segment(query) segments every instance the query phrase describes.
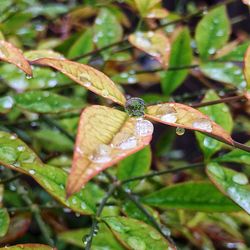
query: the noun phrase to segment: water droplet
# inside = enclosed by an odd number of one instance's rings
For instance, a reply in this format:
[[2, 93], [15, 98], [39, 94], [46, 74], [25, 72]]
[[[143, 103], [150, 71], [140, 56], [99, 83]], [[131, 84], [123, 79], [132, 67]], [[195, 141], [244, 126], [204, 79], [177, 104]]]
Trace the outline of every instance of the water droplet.
[[82, 84], [86, 87], [89, 87], [93, 84], [90, 82], [85, 82]]
[[177, 127], [176, 130], [176, 134], [180, 136], [184, 135], [185, 131], [185, 129], [180, 127]]
[[242, 173], [238, 173], [233, 176], [233, 181], [238, 184], [243, 185], [249, 184], [248, 183], [248, 179], [246, 175]]
[[81, 202], [81, 207], [83, 210], [87, 208], [87, 206], [85, 202]]
[[131, 136], [131, 137], [126, 138], [121, 141], [120, 142], [116, 144], [117, 143], [112, 144], [113, 147], [118, 148], [124, 150], [126, 150], [134, 148], [137, 146], [137, 140], [135, 136]]
[[82, 216], [78, 213], [75, 213], [76, 218], [77, 217], [78, 217]]
[[216, 52], [216, 49], [212, 47], [213, 48], [209, 48], [208, 52], [211, 56], [212, 55]]
[[105, 144], [101, 144], [94, 154], [89, 157], [90, 160], [95, 163], [106, 163], [110, 161], [111, 159], [110, 155], [111, 151], [111, 147], [110, 146]]
[[135, 134], [139, 136], [147, 136], [152, 134], [154, 129], [153, 125], [150, 121], [142, 119], [140, 119], [136, 122], [135, 129]]
[[36, 173], [35, 170], [32, 169], [28, 171], [30, 173], [28, 174], [34, 175]]
[[140, 238], [135, 236], [130, 236], [132, 237], [129, 237], [127, 242], [130, 247], [134, 250], [144, 250], [146, 249], [146, 245]]
[[72, 199], [72, 204], [75, 204], [73, 205], [77, 204], [77, 199], [75, 198]]
[[152, 239], [159, 240], [161, 239], [161, 235], [157, 232], [155, 231], [151, 231], [149, 234]]
[[27, 74], [26, 77], [26, 79], [31, 79], [32, 77], [32, 76]]
[[12, 134], [10, 137], [11, 140], [13, 140], [17, 139], [17, 135], [16, 134]]
[[63, 208], [63, 211], [66, 213], [70, 213], [71, 211], [71, 209], [67, 208]]
[[171, 123], [175, 123], [177, 121], [177, 117], [175, 113], [168, 113], [170, 114], [166, 114], [160, 117], [161, 120], [165, 122]]
[[150, 41], [149, 41], [147, 37], [145, 37], [145, 34], [141, 32], [136, 32], [135, 36], [135, 40], [136, 44], [140, 45], [138, 46], [145, 48], [143, 49], [147, 48], [150, 48], [152, 45]]
[[22, 145], [21, 145], [17, 147], [17, 149], [20, 153], [21, 152], [25, 150], [25, 147]]
[[207, 132], [212, 132], [212, 124], [209, 120], [202, 118], [200, 119], [199, 119], [193, 122], [192, 127], [193, 125], [193, 128], [199, 129], [203, 130]]
[[13, 107], [14, 103], [14, 101], [12, 97], [8, 96], [2, 98], [2, 102], [1, 106], [6, 109], [11, 109]]
[[219, 30], [216, 34], [216, 36], [220, 37], [224, 35], [224, 30]]

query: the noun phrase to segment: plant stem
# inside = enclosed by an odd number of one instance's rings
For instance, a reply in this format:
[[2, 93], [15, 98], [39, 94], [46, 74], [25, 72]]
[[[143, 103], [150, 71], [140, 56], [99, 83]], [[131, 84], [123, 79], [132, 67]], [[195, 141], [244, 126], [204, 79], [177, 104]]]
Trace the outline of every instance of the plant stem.
[[109, 189], [106, 194], [106, 195], [102, 200], [100, 204], [96, 213], [95, 218], [93, 218], [93, 220], [91, 230], [89, 235], [87, 235], [86, 239], [82, 239], [84, 240], [85, 247], [85, 250], [90, 250], [91, 248], [93, 237], [97, 234], [98, 228], [98, 221], [101, 214], [108, 200], [112, 195], [116, 188], [117, 188], [118, 184], [119, 183], [115, 182], [114, 183], [110, 185]]
[[151, 178], [155, 176], [158, 176], [166, 174], [173, 173], [181, 171], [198, 167], [203, 167], [204, 165], [204, 163], [196, 163], [192, 164], [185, 166], [173, 169], [169, 169], [161, 171], [159, 171], [155, 172], [140, 176], [133, 177], [122, 181], [121, 183], [122, 185], [130, 182], [140, 180], [147, 179]]

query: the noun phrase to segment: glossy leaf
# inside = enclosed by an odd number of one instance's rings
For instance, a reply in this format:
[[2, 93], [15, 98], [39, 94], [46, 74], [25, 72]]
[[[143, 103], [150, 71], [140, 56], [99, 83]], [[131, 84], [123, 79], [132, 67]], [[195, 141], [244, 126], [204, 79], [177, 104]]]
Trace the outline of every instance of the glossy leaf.
[[247, 88], [250, 89], [250, 46], [249, 46], [245, 54], [244, 61], [244, 72], [245, 78], [247, 82]]
[[[173, 68], [176, 67], [187, 66], [191, 64], [192, 62], [192, 56], [191, 39], [188, 28], [184, 28], [184, 29], [180, 31], [173, 42], [171, 46], [171, 51], [170, 56], [169, 67]], [[184, 70], [172, 71], [166, 71], [161, 73], [161, 84], [162, 90], [165, 95], [169, 95], [179, 86], [180, 86], [187, 76], [189, 71], [188, 69], [182, 69]]]
[[224, 83], [230, 84], [235, 86], [240, 89], [245, 89], [247, 85], [245, 80], [244, 77], [242, 69], [238, 66], [231, 63], [211, 62], [207, 62], [209, 63], [205, 63], [201, 64], [200, 68], [203, 74], [210, 78], [211, 79]]
[[223, 167], [218, 164], [214, 163], [210, 163], [207, 167], [207, 173], [210, 179], [216, 186], [220, 191], [226, 195], [242, 208], [249, 214], [250, 214], [250, 186], [248, 183], [248, 178], [245, 174]]
[[[217, 124], [223, 126], [224, 129], [230, 134], [232, 130], [233, 126], [233, 120], [229, 109], [227, 105], [223, 103], [219, 104], [218, 104], [200, 108], [200, 111], [205, 114], [213, 120]], [[198, 140], [200, 148], [201, 148], [206, 158], [210, 157], [219, 150], [221, 149], [222, 145], [222, 143], [205, 135], [198, 133], [197, 132], [196, 136]], [[206, 94], [202, 102], [207, 102], [217, 100], [219, 99], [219, 97], [213, 90], [209, 90]]]
[[195, 38], [197, 45], [198, 51], [202, 59], [207, 59], [226, 43], [229, 37], [230, 33], [230, 23], [227, 15], [225, 6], [220, 6], [208, 12], [201, 20], [198, 24], [196, 28], [195, 34]]
[[[248, 165], [250, 165], [250, 153], [244, 151], [240, 149], [235, 149], [230, 152], [218, 157], [214, 159], [217, 162], [232, 162]], [[245, 144], [249, 146], [250, 146], [250, 142], [249, 142]]]
[[[97, 234], [93, 239], [91, 249], [96, 250], [104, 249], [115, 250], [123, 250], [124, 248], [116, 239], [110, 231], [105, 224], [101, 223], [99, 225], [99, 230]], [[63, 232], [58, 235], [59, 239], [75, 246], [82, 248], [84, 247], [83, 240], [83, 236], [89, 234], [90, 230], [88, 229], [78, 229], [76, 230], [72, 230]]]
[[15, 103], [14, 99], [10, 96], [3, 96], [5, 97], [0, 97], [0, 113], [3, 114], [7, 113], [12, 109], [15, 104]]
[[153, 130], [152, 124], [148, 121], [129, 117], [126, 113], [118, 110], [102, 106], [95, 105], [87, 108], [82, 113], [80, 119], [75, 147], [72, 167], [70, 175], [68, 179], [67, 187], [67, 191], [69, 195], [78, 191], [83, 186], [93, 177], [103, 170], [113, 165], [127, 156], [143, 148], [151, 141]]
[[166, 124], [171, 126], [183, 128], [197, 131], [202, 132], [212, 137], [220, 139], [227, 143], [232, 144], [232, 139], [230, 135], [221, 127], [205, 115], [199, 111], [195, 109], [185, 105], [178, 103], [162, 103], [164, 104], [153, 105], [147, 107], [146, 115], [145, 116], [150, 119], [154, 120], [158, 122]]
[[125, 98], [118, 88], [106, 75], [99, 71], [87, 65], [82, 64], [75, 62], [67, 60], [54, 59], [46, 58], [42, 58], [31, 62], [34, 64], [40, 65], [49, 66], [56, 69], [64, 74], [81, 85], [85, 87], [91, 91], [106, 98], [110, 99], [119, 104], [124, 105], [125, 101]]
[[9, 226], [10, 220], [9, 215], [7, 209], [3, 208], [0, 208], [0, 237], [6, 236], [4, 235], [7, 233]]
[[[118, 179], [123, 180], [133, 177], [138, 176], [145, 174], [149, 171], [151, 163], [151, 158], [152, 158], [151, 154], [151, 150], [149, 146], [129, 156], [120, 162], [119, 161], [117, 172]], [[137, 182], [132, 182], [127, 185], [131, 188], [134, 187], [139, 183]]]
[[94, 213], [95, 209], [95, 196], [90, 192], [92, 184], [87, 185], [85, 188], [75, 195], [66, 200], [65, 195], [65, 186], [67, 175], [62, 169], [48, 165], [44, 165], [41, 161], [27, 145], [20, 140], [14, 135], [1, 131], [0, 134], [0, 142], [1, 146], [0, 155], [0, 163], [6, 167], [10, 168], [16, 171], [29, 175], [34, 179], [49, 193], [56, 199], [60, 202], [74, 211], [83, 214], [90, 214]]
[[0, 248], [2, 250], [8, 249], [13, 250], [36, 250], [34, 249], [41, 250], [55, 250], [57, 249], [46, 245], [39, 244], [35, 244], [31, 243], [29, 244], [20, 244], [12, 246], [6, 246], [2, 248]]
[[170, 244], [156, 229], [145, 223], [135, 219], [124, 217], [107, 217], [103, 218], [104, 222], [108, 225], [117, 239], [128, 249], [144, 250], [149, 249], [159, 250], [166, 249], [172, 250], [176, 248], [170, 245]]
[[218, 191], [212, 184], [205, 182], [187, 182], [173, 185], [169, 187], [165, 187], [146, 196], [141, 199], [142, 202], [148, 205], [165, 209], [171, 208], [172, 209], [184, 209], [197, 211], [212, 212], [227, 212], [238, 211], [239, 209], [236, 205]]
[[150, 32], [141, 32], [139, 31], [132, 34], [128, 37], [130, 43], [139, 49], [150, 55], [156, 59], [161, 63], [164, 68], [168, 67], [170, 51], [170, 42], [166, 35], [163, 34], [165, 33], [149, 31]]
[[42, 91], [36, 90], [38, 91], [31, 91], [19, 94], [15, 96], [16, 105], [20, 108], [31, 112], [40, 113], [58, 113], [79, 110], [83, 107], [83, 103], [79, 100], [65, 97], [48, 91]]
[[32, 76], [32, 70], [28, 62], [23, 55], [20, 49], [19, 49], [15, 47], [10, 43], [7, 42], [3, 40], [0, 40], [0, 60], [5, 61], [7, 62], [15, 65], [23, 71], [28, 75]]

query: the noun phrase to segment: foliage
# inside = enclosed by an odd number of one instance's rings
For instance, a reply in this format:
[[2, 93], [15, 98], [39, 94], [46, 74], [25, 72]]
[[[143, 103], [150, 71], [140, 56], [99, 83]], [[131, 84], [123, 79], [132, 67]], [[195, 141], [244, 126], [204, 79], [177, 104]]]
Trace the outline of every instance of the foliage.
[[250, 242], [250, 186], [248, 182], [250, 160], [249, 131], [250, 69], [250, 42], [243, 21], [250, 18], [245, 12], [231, 19], [227, 7], [241, 6], [246, 13], [249, 1], [226, 0], [215, 5], [200, 6], [199, 1], [173, 1], [172, 5], [159, 0], [89, 1], [48, 1], [42, 5], [38, 0], [26, 1], [2, 0], [0, 8], [0, 118], [0, 249], [87, 249], [133, 250], [162, 249], [232, 249], [247, 250]]

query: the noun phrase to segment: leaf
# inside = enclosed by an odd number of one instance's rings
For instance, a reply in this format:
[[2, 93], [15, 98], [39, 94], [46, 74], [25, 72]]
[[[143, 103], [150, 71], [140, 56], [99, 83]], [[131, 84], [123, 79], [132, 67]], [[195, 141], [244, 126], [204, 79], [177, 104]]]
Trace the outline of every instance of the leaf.
[[230, 84], [240, 89], [245, 89], [247, 85], [245, 79], [244, 81], [244, 77], [242, 69], [238, 66], [231, 63], [212, 62], [208, 62], [206, 63], [202, 63], [200, 66], [202, 73], [211, 79], [224, 83]]
[[147, 16], [147, 15], [150, 11], [152, 9], [158, 4], [162, 1], [160, 0], [134, 0], [136, 4], [137, 8], [142, 16], [143, 17]]
[[154, 18], [161, 19], [166, 18], [168, 14], [169, 14], [167, 10], [163, 8], [154, 8], [152, 9], [148, 12], [146, 17], [149, 18]]
[[151, 31], [147, 32], [144, 32], [138, 31], [134, 33], [130, 35], [129, 35], [128, 39], [130, 43], [139, 49], [150, 55], [160, 62], [163, 66], [165, 68], [169, 67], [168, 66], [170, 51], [170, 42], [166, 35], [164, 33]]
[[[179, 32], [177, 36], [173, 42], [171, 46], [171, 51], [170, 56], [169, 67], [173, 68], [176, 67], [187, 66], [191, 64], [192, 62], [192, 56], [191, 39], [189, 31], [187, 28], [185, 28]], [[174, 71], [166, 71], [161, 73], [161, 84], [162, 90], [165, 95], [169, 95], [184, 81], [188, 74], [189, 70], [188, 69], [184, 69], [182, 70], [178, 70], [178, 72]]]
[[141, 199], [142, 202], [148, 205], [165, 209], [184, 209], [197, 211], [212, 212], [227, 212], [238, 211], [239, 209], [236, 205], [218, 191], [212, 184], [205, 182], [186, 182], [184, 183], [176, 184], [169, 187], [165, 187], [146, 196]]
[[[152, 158], [151, 154], [151, 150], [149, 146], [148, 146], [143, 149], [129, 156], [120, 162], [119, 161], [117, 172], [117, 176], [119, 180], [124, 180], [132, 177], [139, 176], [145, 174], [149, 171], [151, 163], [151, 158]], [[131, 188], [135, 187], [138, 183], [139, 182], [133, 182], [126, 185], [130, 188]]]
[[49, 66], [61, 72], [76, 82], [97, 94], [114, 101], [119, 104], [124, 105], [126, 100], [124, 96], [117, 87], [106, 75], [99, 71], [91, 67], [90, 66], [67, 60], [56, 59], [46, 58], [42, 58], [31, 62], [34, 64], [40, 65]]
[[31, 243], [29, 244], [20, 244], [12, 246], [6, 246], [2, 248], [0, 248], [0, 249], [5, 250], [5, 249], [16, 250], [35, 250], [33, 249], [42, 250], [55, 250], [57, 249], [46, 245], [38, 244], [34, 243], [36, 244]]
[[3, 114], [7, 113], [12, 109], [15, 104], [15, 103], [14, 99], [10, 96], [3, 96], [5, 97], [0, 97], [0, 113]]
[[15, 47], [10, 43], [7, 42], [3, 40], [0, 40], [0, 60], [10, 63], [15, 65], [27, 74], [27, 75], [32, 76], [32, 70], [28, 62], [23, 55], [20, 49], [19, 49]]
[[177, 127], [184, 128], [201, 132], [206, 134], [217, 139], [223, 140], [225, 143], [233, 144], [231, 136], [221, 127], [214, 122], [205, 115], [199, 111], [195, 109], [185, 105], [178, 103], [165, 103], [161, 104], [148, 106], [145, 116], [146, 117], [155, 121], [172, 126]]
[[249, 46], [245, 54], [244, 61], [244, 72], [245, 78], [247, 82], [248, 90], [250, 87], [250, 46]]
[[[107, 226], [105, 224], [101, 223], [99, 225], [99, 230], [97, 234], [93, 239], [91, 249], [96, 250], [106, 249], [111, 250], [123, 250], [124, 248], [114, 237]], [[84, 247], [83, 240], [83, 236], [89, 234], [90, 230], [91, 229], [78, 229], [76, 230], [72, 230], [63, 232], [58, 235], [59, 239], [75, 246], [82, 248]]]
[[49, 58], [60, 59], [64, 59], [63, 55], [62, 55], [59, 53], [52, 50], [49, 50], [42, 49], [38, 50], [32, 50], [24, 52], [24, 55], [26, 59], [31, 61], [36, 60], [42, 58]]
[[172, 250], [176, 247], [171, 246], [169, 242], [155, 229], [149, 225], [145, 223], [135, 219], [124, 217], [104, 217], [103, 220], [109, 227], [117, 239], [128, 249], [144, 250], [149, 249], [160, 250], [167, 249]]
[[[203, 113], [207, 115], [217, 124], [223, 126], [225, 130], [226, 131], [230, 134], [232, 130], [233, 126], [233, 120], [229, 109], [227, 105], [223, 103], [220, 104], [212, 105], [205, 107], [200, 108], [199, 110]], [[203, 152], [205, 156], [205, 158], [209, 158], [215, 153], [222, 148], [222, 143], [205, 135], [198, 133], [196, 133], [196, 137], [199, 143], [199, 145]], [[220, 99], [219, 98], [219, 96], [213, 90], [209, 90], [206, 94], [202, 101], [203, 102], [207, 102]]]
[[77, 192], [83, 186], [93, 177], [103, 170], [113, 165], [127, 156], [141, 149], [151, 142], [153, 127], [151, 123], [147, 121], [129, 117], [126, 113], [118, 110], [102, 106], [95, 105], [87, 108], [82, 112], [78, 128], [78, 132], [74, 151], [73, 162], [67, 185], [67, 191], [68, 195]]
[[20, 108], [28, 111], [38, 113], [42, 113], [44, 114], [49, 113], [53, 114], [71, 111], [78, 110], [79, 110], [83, 107], [83, 103], [79, 100], [58, 95], [54, 93], [47, 91], [41, 91], [37, 90], [35, 91], [31, 91], [19, 94], [15, 96], [16, 105]]
[[6, 236], [4, 235], [7, 233], [9, 226], [10, 220], [8, 212], [6, 208], [0, 208], [0, 237]]
[[50, 194], [61, 203], [70, 208], [74, 211], [83, 214], [91, 214], [95, 212], [95, 197], [92, 192], [92, 188], [91, 188], [93, 184], [89, 184], [83, 189], [78, 193], [74, 195], [67, 200], [65, 198], [65, 187], [67, 176], [66, 172], [59, 168], [47, 165], [44, 165], [41, 161], [35, 154], [25, 143], [20, 140], [14, 135], [1, 131], [0, 134], [0, 142], [1, 146], [0, 155], [0, 164], [19, 172], [29, 175], [36, 181]]
[[214, 163], [210, 163], [207, 167], [206, 171], [207, 171], [208, 176], [210, 179], [221, 192], [226, 195], [242, 208], [249, 214], [250, 214], [250, 186], [248, 183], [248, 179], [246, 175], [242, 173], [223, 167], [218, 164]]
[[195, 38], [197, 45], [198, 51], [202, 59], [207, 59], [216, 52], [216, 50], [222, 47], [228, 40], [231, 31], [230, 24], [229, 20], [227, 15], [225, 6], [220, 6], [208, 12], [201, 20], [198, 24], [196, 28], [195, 34]]

